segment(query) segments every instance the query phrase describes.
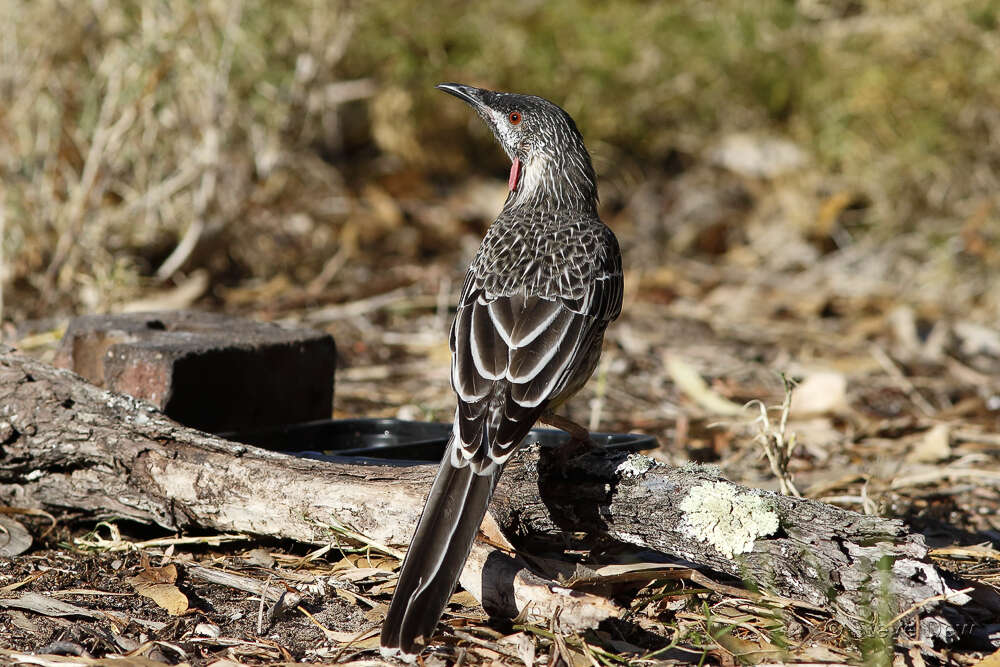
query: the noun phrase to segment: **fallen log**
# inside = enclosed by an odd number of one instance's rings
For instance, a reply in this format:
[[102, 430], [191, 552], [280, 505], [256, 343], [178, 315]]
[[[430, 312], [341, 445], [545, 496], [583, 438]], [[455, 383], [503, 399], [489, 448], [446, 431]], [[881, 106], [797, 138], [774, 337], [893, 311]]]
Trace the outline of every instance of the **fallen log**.
[[[0, 501], [15, 507], [89, 512], [98, 517], [122, 517], [178, 530], [208, 528], [326, 544], [355, 532], [380, 545], [406, 545], [436, 466], [407, 466], [354, 461], [332, 462], [299, 458], [232, 442], [176, 424], [147, 403], [93, 386], [78, 376], [12, 352], [0, 353]], [[858, 635], [877, 630], [876, 610], [888, 604], [902, 628], [919, 616], [920, 636], [950, 643], [957, 639], [958, 610], [970, 597], [955, 591], [928, 559], [924, 540], [897, 521], [865, 516], [814, 501], [791, 498], [732, 484], [706, 466], [671, 468], [639, 455], [595, 452], [559, 465], [539, 447], [526, 447], [509, 462], [490, 512], [500, 529], [516, 543], [569, 544], [582, 533], [657, 551], [701, 568], [731, 574], [755, 589], [821, 607]], [[538, 591], [548, 585], [555, 597], [571, 595], [582, 610], [588, 598], [529, 573], [523, 563], [479, 545], [462, 580], [489, 608], [511, 614], [526, 602], [539, 605]], [[614, 606], [593, 596], [600, 612], [581, 610], [578, 627], [588, 627], [619, 612]]]

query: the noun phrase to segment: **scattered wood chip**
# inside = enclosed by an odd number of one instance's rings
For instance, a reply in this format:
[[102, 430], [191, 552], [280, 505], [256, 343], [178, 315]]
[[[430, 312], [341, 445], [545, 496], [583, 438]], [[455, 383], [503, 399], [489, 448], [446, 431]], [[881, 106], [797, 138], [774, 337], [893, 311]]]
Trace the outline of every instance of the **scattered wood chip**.
[[199, 565], [191, 565], [186, 568], [186, 572], [189, 577], [239, 590], [257, 595], [265, 595], [267, 600], [272, 603], [276, 602], [280, 596], [281, 590], [276, 587], [266, 587], [264, 582], [245, 576]]
[[621, 616], [624, 612], [619, 606], [604, 597], [570, 589], [533, 573], [522, 559], [510, 556], [477, 539], [460, 578], [461, 585], [479, 600], [483, 600], [484, 606], [493, 613], [498, 612], [514, 617], [526, 610], [531, 618], [551, 619], [557, 617], [562, 630], [576, 631], [594, 628], [608, 618]]

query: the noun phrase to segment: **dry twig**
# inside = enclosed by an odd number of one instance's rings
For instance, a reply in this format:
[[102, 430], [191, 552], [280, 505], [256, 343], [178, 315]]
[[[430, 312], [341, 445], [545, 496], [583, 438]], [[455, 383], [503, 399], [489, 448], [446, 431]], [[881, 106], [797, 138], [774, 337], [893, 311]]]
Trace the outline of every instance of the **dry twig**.
[[788, 465], [797, 443], [795, 433], [786, 433], [788, 415], [790, 410], [792, 393], [791, 381], [782, 373], [785, 395], [780, 411], [780, 419], [776, 427], [770, 420], [767, 408], [761, 400], [755, 400], [747, 403], [746, 407], [757, 406], [760, 411], [760, 416], [754, 420], [760, 430], [754, 439], [761, 447], [769, 462], [772, 472], [779, 481], [781, 494], [802, 497], [793, 481]]

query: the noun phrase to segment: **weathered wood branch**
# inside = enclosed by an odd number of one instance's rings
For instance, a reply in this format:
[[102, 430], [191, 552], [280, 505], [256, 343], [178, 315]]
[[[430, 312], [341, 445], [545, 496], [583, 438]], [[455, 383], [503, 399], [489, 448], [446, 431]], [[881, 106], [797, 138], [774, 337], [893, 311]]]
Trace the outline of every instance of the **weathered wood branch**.
[[[321, 545], [337, 539], [337, 526], [347, 526], [384, 545], [406, 545], [436, 467], [308, 460], [246, 446], [178, 425], [145, 403], [97, 388], [78, 377], [12, 352], [0, 354], [0, 501], [16, 506], [56, 510], [79, 510], [155, 523], [170, 529], [206, 528], [288, 538]], [[645, 548], [741, 578], [759, 589], [828, 609], [837, 620], [858, 633], [866, 631], [883, 599], [899, 612], [919, 604], [922, 635], [952, 641], [957, 637], [950, 616], [969, 597], [954, 592], [928, 558], [922, 537], [908, 532], [901, 522], [864, 516], [817, 502], [784, 497], [734, 485], [704, 467], [669, 468], [644, 457], [594, 453], [557, 467], [538, 447], [528, 447], [510, 461], [490, 511], [500, 528], [517, 542], [570, 543], [580, 531]], [[462, 580], [496, 610], [517, 610], [518, 583], [536, 585], [518, 562], [503, 562], [485, 550], [473, 559]], [[505, 586], [486, 580], [492, 572], [509, 579]], [[926, 601], [934, 596], [949, 596], [947, 601]]]
[[[744, 581], [751, 588], [829, 609], [838, 620], [857, 634], [873, 631], [880, 601], [885, 600], [897, 613], [933, 597], [954, 592], [928, 558], [923, 536], [908, 531], [902, 522], [864, 515], [819, 502], [741, 487], [721, 478], [713, 467], [692, 465], [678, 469], [658, 464], [643, 456], [587, 456], [560, 463], [522, 456], [509, 463], [490, 511], [508, 535], [537, 543], [564, 544], [569, 534], [581, 531], [660, 552], [699, 567], [726, 573]], [[933, 611], [940, 604], [922, 607], [921, 630], [928, 636], [955, 638], [951, 624]], [[958, 593], [951, 601], [962, 605], [970, 598]], [[541, 489], [537, 495], [524, 494], [525, 487]]]
[[85, 510], [101, 517], [118, 516], [180, 530], [201, 527], [282, 537], [324, 545], [334, 536], [333, 526], [347, 525], [384, 544], [405, 544], [421, 509], [431, 471], [422, 467], [338, 464], [285, 455], [236, 443], [176, 424], [147, 403], [93, 386], [76, 375], [15, 354], [0, 354], [0, 497], [10, 505], [55, 510]]

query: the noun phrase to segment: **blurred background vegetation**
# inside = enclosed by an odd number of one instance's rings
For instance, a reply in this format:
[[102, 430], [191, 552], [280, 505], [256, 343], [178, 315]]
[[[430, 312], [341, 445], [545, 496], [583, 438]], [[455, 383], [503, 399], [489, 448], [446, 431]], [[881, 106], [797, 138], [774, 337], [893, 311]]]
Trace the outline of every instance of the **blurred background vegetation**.
[[567, 108], [583, 130], [598, 167], [605, 218], [620, 233], [630, 270], [654, 276], [679, 256], [791, 278], [832, 256], [847, 257], [821, 288], [852, 290], [858, 274], [877, 275], [880, 293], [902, 301], [976, 311], [976, 319], [996, 322], [1000, 308], [995, 276], [1000, 264], [1000, 0], [679, 0], [665, 3], [513, 0], [491, 6], [414, 0], [254, 2], [4, 0], [0, 5], [0, 169], [4, 322], [141, 307], [152, 293], [171, 293], [179, 306], [284, 311], [359, 298], [415, 279], [413, 266], [456, 280], [503, 197], [506, 161], [475, 117], [432, 85], [449, 80], [546, 96]]

